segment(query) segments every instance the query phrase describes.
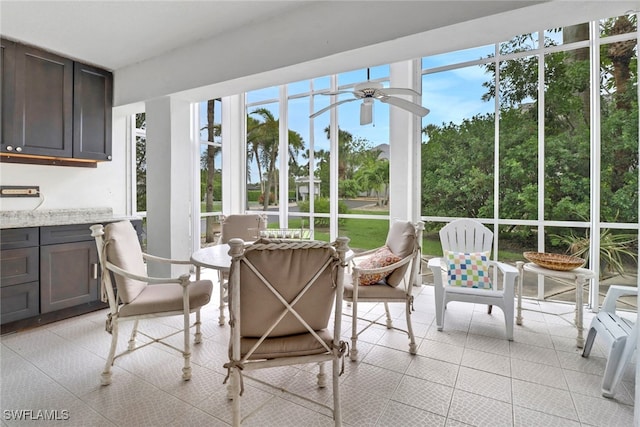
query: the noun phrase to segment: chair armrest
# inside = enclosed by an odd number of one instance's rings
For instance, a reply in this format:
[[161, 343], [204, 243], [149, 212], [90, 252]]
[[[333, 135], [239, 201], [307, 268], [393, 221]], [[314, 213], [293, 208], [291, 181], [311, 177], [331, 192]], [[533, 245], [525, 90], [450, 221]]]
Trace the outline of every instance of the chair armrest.
[[192, 263], [191, 261], [187, 260], [176, 260], [157, 256], [145, 253], [143, 253], [143, 258], [150, 261], [151, 261], [174, 264], [191, 265]]
[[498, 267], [504, 274], [514, 274], [517, 276], [519, 273], [518, 269], [514, 266], [502, 262], [496, 261], [489, 261], [490, 265], [494, 265]]
[[442, 275], [443, 267], [442, 262], [443, 258], [438, 257], [432, 258], [428, 260], [428, 268], [432, 270], [434, 283], [435, 287], [442, 287], [443, 285]]
[[628, 295], [638, 295], [638, 289], [635, 287], [616, 285], [612, 285], [607, 292], [601, 310], [607, 312], [611, 313], [615, 313], [616, 303], [617, 299], [623, 296]]
[[179, 277], [171, 278], [164, 278], [144, 276], [139, 275], [131, 273], [109, 262], [106, 262], [106, 268], [116, 274], [132, 279], [152, 284], [177, 283], [182, 284], [186, 284], [190, 283], [190, 275], [184, 274]]
[[378, 268], [364, 269], [357, 266], [357, 265], [353, 267], [353, 272], [354, 276], [361, 274], [373, 274], [387, 272], [387, 271], [391, 272], [404, 265], [410, 262], [414, 256], [414, 252], [399, 261], [390, 265]]

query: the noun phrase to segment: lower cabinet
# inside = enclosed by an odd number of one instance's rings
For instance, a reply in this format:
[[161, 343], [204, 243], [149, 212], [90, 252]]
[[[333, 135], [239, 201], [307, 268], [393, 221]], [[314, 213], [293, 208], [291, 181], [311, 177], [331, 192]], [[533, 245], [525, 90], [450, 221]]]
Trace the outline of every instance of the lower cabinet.
[[91, 302], [98, 299], [98, 257], [94, 241], [80, 242], [41, 246], [40, 251], [40, 313], [46, 313]]
[[[94, 239], [89, 228], [92, 224], [72, 224], [74, 225], [47, 226], [0, 230], [0, 314], [1, 334], [48, 323], [106, 307], [100, 300], [100, 274], [99, 261]], [[140, 236], [142, 232], [142, 223], [139, 219], [132, 222]]]

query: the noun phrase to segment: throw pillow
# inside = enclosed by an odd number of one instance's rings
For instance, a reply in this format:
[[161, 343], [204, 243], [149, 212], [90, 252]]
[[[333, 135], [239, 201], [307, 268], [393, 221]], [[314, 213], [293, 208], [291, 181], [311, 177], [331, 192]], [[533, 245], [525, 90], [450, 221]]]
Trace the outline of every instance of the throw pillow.
[[[362, 261], [358, 266], [361, 269], [375, 269], [385, 267], [400, 261], [402, 259], [392, 253], [388, 246], [383, 246], [377, 250], [367, 258]], [[364, 286], [376, 284], [387, 277], [392, 272], [386, 271], [387, 272], [371, 273], [367, 273], [359, 275], [359, 284]]]
[[447, 267], [447, 275], [450, 286], [457, 286], [486, 289], [491, 289], [492, 285], [489, 273], [489, 252], [465, 253], [459, 252], [445, 251], [445, 259]]

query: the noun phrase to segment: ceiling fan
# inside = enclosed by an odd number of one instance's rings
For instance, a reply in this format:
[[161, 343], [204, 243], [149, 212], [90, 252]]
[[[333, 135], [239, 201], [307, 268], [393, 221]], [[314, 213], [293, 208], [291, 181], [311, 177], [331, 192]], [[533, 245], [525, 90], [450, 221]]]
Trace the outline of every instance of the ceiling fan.
[[352, 94], [354, 98], [342, 100], [332, 104], [310, 115], [309, 118], [314, 118], [329, 110], [341, 104], [359, 100], [363, 100], [360, 110], [360, 124], [364, 125], [372, 123], [373, 117], [372, 113], [374, 100], [393, 105], [419, 116], [424, 117], [431, 111], [418, 104], [393, 95], [399, 95], [420, 96], [420, 93], [408, 88], [384, 88], [382, 84], [378, 82], [373, 82], [369, 80], [369, 70], [367, 70], [367, 81], [356, 85], [353, 90], [345, 90], [333, 92], [325, 92], [324, 95], [336, 95], [346, 93]]

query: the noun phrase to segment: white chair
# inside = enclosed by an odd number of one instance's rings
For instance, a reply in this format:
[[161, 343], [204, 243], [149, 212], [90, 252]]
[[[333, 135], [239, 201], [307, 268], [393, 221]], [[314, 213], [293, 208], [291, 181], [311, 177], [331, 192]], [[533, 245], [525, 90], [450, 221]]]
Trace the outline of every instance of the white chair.
[[[344, 300], [352, 303], [352, 329], [350, 359], [356, 362], [358, 353], [357, 344], [358, 337], [381, 318], [386, 315], [386, 325], [388, 329], [394, 328], [392, 322], [388, 303], [401, 303], [405, 305], [405, 311], [407, 327], [406, 333], [409, 339], [409, 350], [411, 354], [416, 354], [416, 345], [411, 320], [411, 312], [413, 308], [413, 298], [412, 291], [417, 271], [417, 265], [420, 261], [421, 253], [422, 234], [424, 227], [423, 223], [419, 222], [415, 224], [409, 221], [393, 220], [387, 235], [385, 246], [360, 253], [352, 259], [353, 266], [351, 274], [347, 274], [344, 287]], [[384, 303], [385, 312], [374, 320], [358, 318], [358, 304], [363, 302], [368, 303]], [[366, 321], [367, 325], [358, 331], [358, 320]]]
[[608, 349], [607, 361], [602, 382], [602, 396], [612, 399], [616, 388], [622, 377], [626, 366], [630, 361], [636, 347], [637, 339], [637, 323], [616, 315], [616, 302], [618, 298], [628, 295], [637, 295], [639, 290], [635, 287], [612, 285], [607, 292], [601, 309], [592, 321], [590, 327], [583, 351], [582, 357], [588, 357], [590, 353], [597, 334]]
[[[258, 240], [260, 236], [260, 231], [266, 230], [267, 224], [267, 218], [265, 214], [234, 214], [220, 217], [221, 231], [217, 244], [228, 244], [232, 238], [237, 238], [250, 242]], [[218, 323], [222, 326], [225, 322], [224, 310], [226, 298], [227, 290], [228, 272], [220, 270], [218, 271], [219, 281], [219, 314]]]
[[[518, 276], [518, 270], [513, 266], [490, 260], [493, 237], [493, 232], [479, 222], [471, 219], [457, 219], [444, 226], [439, 232], [444, 258], [432, 258], [428, 263], [428, 267], [432, 270], [434, 279], [437, 330], [443, 330], [446, 305], [451, 301], [456, 301], [499, 306], [504, 313], [507, 339], [513, 340], [515, 280]], [[498, 287], [500, 278], [495, 275], [491, 278], [491, 271], [496, 268], [502, 273], [502, 286]]]
[[[326, 386], [326, 377], [323, 367], [324, 362], [332, 360], [333, 408], [319, 402], [321, 406], [332, 410], [336, 427], [341, 425], [339, 383], [340, 363], [348, 345], [340, 340], [343, 280], [348, 238], [342, 237], [333, 243], [314, 241], [291, 241], [261, 240], [246, 247], [241, 239], [232, 239], [230, 253], [232, 260], [229, 279], [229, 306], [231, 333], [229, 348], [229, 362], [224, 365], [229, 373], [225, 382], [230, 377], [229, 396], [232, 400], [232, 424], [238, 427], [241, 423], [240, 398], [243, 393], [243, 377], [247, 372], [258, 369], [312, 363], [319, 363], [318, 387]], [[333, 311], [333, 327], [328, 326]]]
[[[187, 380], [191, 378], [189, 329], [195, 326], [195, 343], [201, 343], [200, 320], [200, 309], [210, 301], [213, 285], [209, 280], [191, 281], [188, 273], [175, 278], [164, 278], [148, 277], [144, 260], [177, 264], [190, 264], [190, 261], [180, 261], [157, 257], [143, 253], [135, 230], [129, 221], [121, 221], [105, 225], [97, 224], [90, 227], [96, 242], [100, 263], [102, 267], [101, 282], [101, 290], [102, 302], [109, 302], [109, 311], [106, 323], [106, 329], [112, 336], [110, 349], [102, 376], [102, 385], [111, 384], [111, 367], [117, 358], [157, 342], [180, 352], [184, 359], [182, 379]], [[156, 338], [138, 329], [140, 319], [183, 315], [183, 329], [174, 331], [167, 336]], [[127, 349], [116, 356], [119, 323], [132, 320], [134, 323]], [[178, 348], [163, 340], [183, 332], [183, 348]], [[139, 333], [151, 341], [136, 346], [136, 338]], [[197, 314], [194, 325], [190, 326], [190, 315], [193, 311]], [[111, 276], [115, 279], [115, 292]]]

